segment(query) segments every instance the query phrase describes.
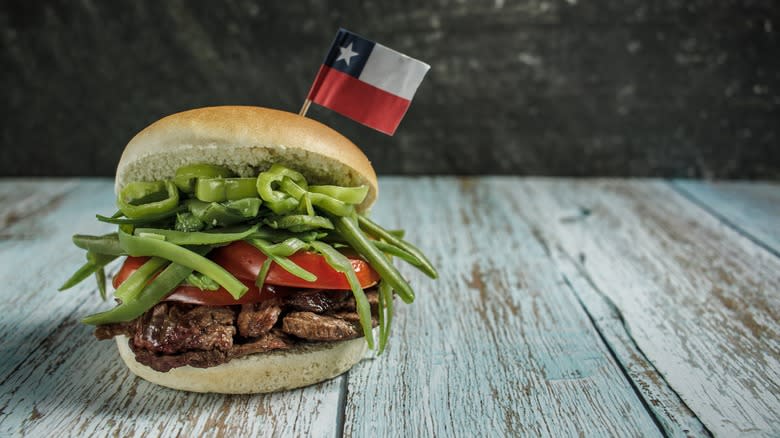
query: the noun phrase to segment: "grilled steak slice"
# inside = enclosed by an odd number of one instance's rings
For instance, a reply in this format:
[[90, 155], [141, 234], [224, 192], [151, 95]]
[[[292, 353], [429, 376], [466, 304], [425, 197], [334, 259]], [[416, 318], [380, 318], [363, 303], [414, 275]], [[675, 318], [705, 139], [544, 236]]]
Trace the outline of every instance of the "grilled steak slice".
[[273, 299], [259, 303], [242, 305], [241, 310], [238, 315], [237, 320], [238, 331], [241, 336], [254, 338], [261, 336], [270, 331], [276, 323], [281, 312], [281, 301], [277, 299]]
[[233, 344], [233, 337], [237, 331], [234, 325], [235, 315], [231, 309], [227, 307], [194, 306], [170, 303], [160, 303], [142, 317], [137, 330], [133, 338], [133, 342], [136, 347], [145, 349], [157, 353], [171, 354], [189, 350], [215, 350], [228, 351]]
[[291, 312], [283, 318], [282, 330], [287, 333], [303, 339], [318, 341], [334, 341], [355, 338], [363, 334], [358, 324], [355, 324], [341, 319], [330, 316], [319, 315], [311, 312]]
[[229, 352], [229, 356], [232, 358], [256, 353], [260, 353], [277, 350], [289, 349], [292, 345], [292, 343], [288, 336], [278, 330], [274, 330], [256, 339], [246, 343], [234, 345]]
[[133, 337], [138, 329], [138, 319], [127, 322], [116, 323], [99, 325], [95, 328], [94, 334], [98, 340], [107, 340], [119, 335], [124, 335], [130, 338]]
[[[330, 308], [326, 310], [330, 311], [356, 311], [356, 303], [354, 297], [351, 292], [346, 292], [349, 294], [348, 298], [338, 303], [336, 303]], [[378, 305], [378, 291], [374, 288], [367, 290], [365, 290], [365, 294], [370, 305], [373, 313], [377, 311]]]
[[323, 291], [317, 290], [315, 291], [305, 291], [292, 294], [285, 299], [285, 305], [295, 310], [302, 311], [306, 311], [316, 313], [323, 313], [344, 305], [352, 296], [351, 292], [347, 291]]
[[178, 354], [157, 354], [144, 348], [135, 347], [131, 339], [128, 344], [135, 354], [136, 361], [160, 372], [166, 372], [174, 368], [187, 365], [199, 368], [206, 368], [218, 365], [229, 361], [228, 352], [216, 349], [212, 350], [189, 351]]

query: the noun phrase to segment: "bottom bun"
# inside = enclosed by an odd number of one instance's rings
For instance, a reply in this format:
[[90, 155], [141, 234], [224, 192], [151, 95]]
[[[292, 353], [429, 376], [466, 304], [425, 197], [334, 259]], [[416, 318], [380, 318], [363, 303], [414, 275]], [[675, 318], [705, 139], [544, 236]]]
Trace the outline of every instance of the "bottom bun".
[[149, 367], [137, 362], [125, 336], [117, 336], [116, 341], [120, 356], [131, 371], [138, 376], [150, 382], [170, 388], [187, 391], [207, 393], [242, 394], [274, 392], [307, 386], [333, 378], [345, 372], [365, 357], [368, 350], [365, 339], [361, 338], [343, 341], [311, 344], [300, 344], [288, 350], [254, 354], [233, 359], [226, 363], [208, 368], [197, 368], [189, 366], [178, 367], [166, 372], [158, 372]]

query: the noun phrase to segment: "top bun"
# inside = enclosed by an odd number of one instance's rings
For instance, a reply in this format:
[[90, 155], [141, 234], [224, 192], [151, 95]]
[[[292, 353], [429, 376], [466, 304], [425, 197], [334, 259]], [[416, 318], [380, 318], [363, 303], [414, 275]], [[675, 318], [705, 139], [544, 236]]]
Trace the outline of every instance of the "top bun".
[[190, 164], [205, 163], [227, 167], [242, 176], [253, 176], [277, 163], [301, 172], [311, 184], [332, 184], [344, 186], [368, 185], [369, 191], [365, 201], [356, 207], [360, 211], [367, 210], [374, 202], [378, 194], [378, 186], [375, 172], [368, 159], [356, 145], [334, 130], [314, 120], [291, 113], [267, 108], [244, 106], [222, 106], [196, 109], [171, 115], [157, 121], [138, 133], [127, 145], [118, 164], [115, 187], [117, 193], [129, 182], [171, 179], [179, 167]]

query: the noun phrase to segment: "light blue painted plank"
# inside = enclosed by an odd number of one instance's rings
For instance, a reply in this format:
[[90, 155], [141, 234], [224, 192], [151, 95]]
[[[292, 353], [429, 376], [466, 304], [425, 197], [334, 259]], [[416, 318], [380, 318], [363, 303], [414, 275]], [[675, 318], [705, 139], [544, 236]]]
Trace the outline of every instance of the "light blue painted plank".
[[[442, 278], [435, 283], [404, 265], [403, 272], [417, 289], [417, 302], [408, 306], [399, 302], [390, 345], [385, 355], [355, 367], [350, 373], [345, 419], [345, 433], [349, 436], [577, 436], [658, 436], [659, 430], [599, 336], [546, 249], [535, 236], [536, 231], [519, 218], [516, 207], [487, 180], [381, 178], [381, 196], [373, 217], [386, 226], [407, 228], [408, 239], [419, 244], [437, 266]], [[510, 189], [521, 179], [507, 179], [505, 188]]]
[[673, 182], [674, 186], [687, 196], [718, 216], [772, 250], [776, 255], [780, 255], [780, 182], [757, 182], [735, 181], [708, 182], [685, 180], [678, 180]]
[[631, 180], [595, 180], [529, 179], [519, 186], [500, 180], [492, 187], [511, 200], [520, 216], [537, 228], [544, 238], [560, 248], [618, 313], [629, 335], [657, 371], [707, 429], [717, 436], [777, 436], [780, 432], [780, 277], [780, 259], [676, 192], [665, 181]]

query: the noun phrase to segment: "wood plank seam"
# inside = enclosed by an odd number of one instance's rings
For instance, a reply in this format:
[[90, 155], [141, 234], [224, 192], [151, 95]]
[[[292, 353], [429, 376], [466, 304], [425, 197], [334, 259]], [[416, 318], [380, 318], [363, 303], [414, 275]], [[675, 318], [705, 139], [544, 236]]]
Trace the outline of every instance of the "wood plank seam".
[[681, 196], [720, 221], [721, 222], [758, 246], [764, 249], [776, 257], [780, 257], [780, 253], [776, 250], [748, 231], [738, 225], [724, 216], [674, 181], [668, 180], [666, 182], [672, 190]]
[[343, 437], [344, 435], [346, 416], [346, 409], [347, 399], [349, 391], [348, 386], [348, 378], [350, 371], [348, 370], [347, 372], [337, 378], [341, 379], [338, 402], [336, 424], [335, 429], [336, 437]]
[[[673, 435], [664, 425], [664, 419], [653, 406], [653, 401], [649, 399], [631, 376], [629, 371], [624, 362], [614, 349], [613, 345], [591, 310], [582, 299], [578, 290], [574, 285], [571, 278], [565, 273], [561, 272], [564, 281], [590, 320], [593, 326], [624, 375], [664, 436], [668, 437]], [[565, 252], [559, 247], [560, 252], [587, 282], [600, 297], [613, 314], [620, 322], [635, 351], [640, 357], [652, 370], [659, 381], [672, 393], [677, 397], [679, 403], [687, 409], [695, 419], [703, 432], [708, 436], [713, 436], [711, 431], [703, 424], [692, 410], [685, 403], [657, 369], [652, 364], [634, 340], [631, 331], [619, 309], [611, 299], [598, 288], [591, 278], [570, 255]]]

